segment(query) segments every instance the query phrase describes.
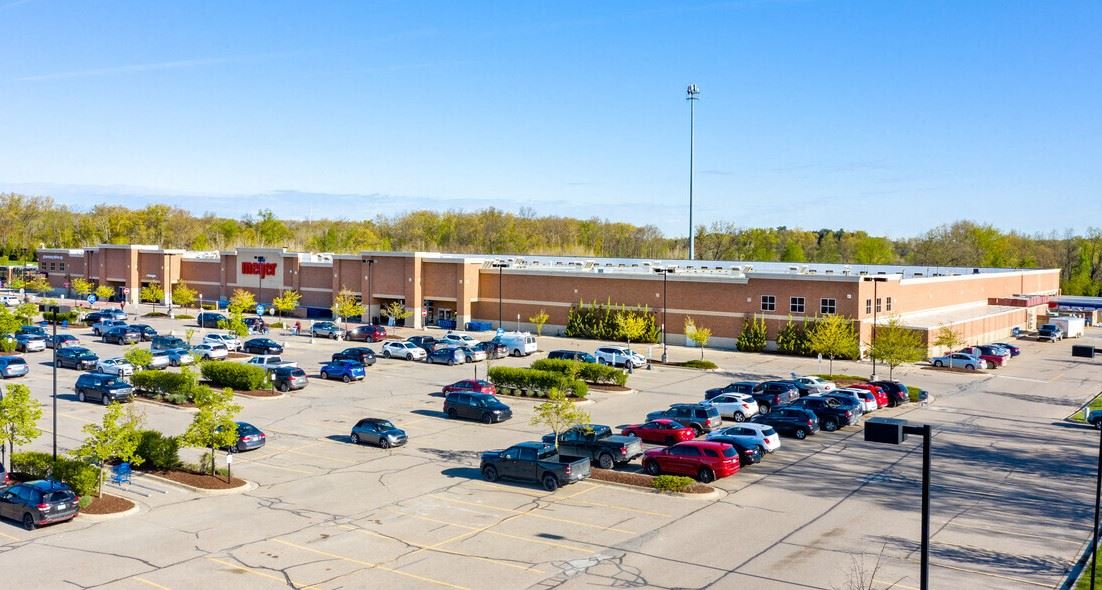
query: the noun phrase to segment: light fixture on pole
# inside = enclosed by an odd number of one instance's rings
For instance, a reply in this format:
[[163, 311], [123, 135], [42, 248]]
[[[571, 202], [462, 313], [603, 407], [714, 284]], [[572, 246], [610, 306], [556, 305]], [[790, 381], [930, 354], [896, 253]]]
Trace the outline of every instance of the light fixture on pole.
[[498, 269], [499, 279], [499, 289], [498, 293], [499, 297], [499, 307], [498, 328], [499, 330], [503, 328], [502, 324], [503, 316], [502, 310], [503, 296], [502, 285], [503, 287], [502, 276], [503, 269], [508, 265], [503, 262], [494, 262], [490, 266]]
[[[877, 287], [880, 282], [887, 282], [887, 277], [871, 277], [865, 276], [864, 280], [873, 282], [874, 287], [873, 308], [873, 323], [871, 333], [870, 347], [875, 344], [877, 328], [877, 320], [880, 304]], [[877, 358], [875, 354], [871, 354], [873, 363], [872, 374], [869, 381], [877, 380]]]
[[690, 84], [687, 88], [687, 94], [686, 99], [690, 105], [690, 167], [689, 190], [689, 260], [695, 259], [695, 241], [693, 221], [693, 188], [695, 172], [694, 164], [695, 148], [695, 102], [699, 100], [698, 96], [700, 92], [698, 87], [694, 84]]
[[667, 287], [668, 283], [668, 274], [675, 272], [675, 267], [663, 267], [661, 268], [654, 268], [654, 271], [663, 275], [663, 293], [662, 297], [663, 309], [662, 332], [663, 347], [661, 361], [664, 365], [668, 359], [667, 350], [667, 313], [668, 309], [667, 300], [668, 291]]

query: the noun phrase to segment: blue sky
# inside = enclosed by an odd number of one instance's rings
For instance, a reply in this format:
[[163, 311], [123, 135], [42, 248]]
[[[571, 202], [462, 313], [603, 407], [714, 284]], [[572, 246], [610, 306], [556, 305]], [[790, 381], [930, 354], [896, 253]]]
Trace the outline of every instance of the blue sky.
[[696, 223], [723, 221], [743, 226], [842, 227], [895, 236], [915, 235], [940, 223], [966, 218], [1033, 233], [1102, 223], [1102, 2], [933, 1], [423, 2], [155, 2], [0, 0], [0, 190], [48, 194], [82, 209], [99, 201], [138, 205], [153, 201], [235, 216], [269, 206], [280, 216], [361, 218], [419, 208], [471, 210], [487, 206], [654, 224], [671, 236], [687, 233], [689, 111], [683, 93], [691, 81], [702, 89], [697, 109]]

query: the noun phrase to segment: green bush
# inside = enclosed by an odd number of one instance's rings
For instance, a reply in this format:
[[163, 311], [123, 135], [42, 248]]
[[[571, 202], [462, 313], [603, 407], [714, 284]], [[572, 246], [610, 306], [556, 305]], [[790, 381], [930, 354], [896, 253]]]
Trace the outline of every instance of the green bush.
[[767, 342], [767, 329], [764, 318], [759, 316], [754, 316], [744, 321], [743, 328], [737, 340], [737, 350], [744, 352], [760, 352], [765, 350]]
[[141, 464], [143, 468], [158, 470], [167, 470], [178, 469], [181, 465], [179, 454], [179, 442], [177, 437], [167, 436], [156, 430], [142, 430], [141, 437], [136, 453], [142, 460]]
[[686, 361], [682, 366], [691, 368], [704, 369], [716, 369], [717, 365], [713, 362], [709, 360], [693, 359], [695, 360]]
[[201, 386], [194, 372], [184, 367], [179, 373], [164, 371], [145, 370], [136, 372], [131, 378], [131, 382], [139, 395], [176, 404], [191, 403], [194, 399], [196, 390]]
[[810, 346], [809, 331], [814, 328], [815, 320], [811, 319], [798, 323], [794, 322], [790, 315], [787, 322], [777, 333], [777, 351], [782, 354], [802, 356], [814, 356]]
[[71, 312], [61, 313], [45, 312], [42, 314], [43, 320], [52, 323], [59, 323], [66, 321], [72, 324], [77, 322], [79, 318], [79, 313], [75, 311], [69, 311]]
[[167, 317], [167, 313], [163, 312], [150, 312], [143, 315], [142, 317], [149, 318], [162, 318]]
[[175, 314], [175, 319], [180, 320], [191, 320], [195, 319], [195, 316], [190, 314]]
[[584, 363], [579, 361], [556, 359], [541, 359], [532, 363], [531, 369], [560, 373], [574, 379], [579, 379], [590, 384], [612, 384], [623, 386], [627, 379], [627, 373], [619, 368], [592, 363]]
[[100, 470], [94, 466], [88, 464], [81, 461], [59, 457], [57, 461], [57, 472], [51, 474], [53, 461], [51, 453], [25, 451], [12, 454], [11, 462], [13, 471], [26, 474], [33, 479], [46, 479], [52, 477], [70, 486], [76, 494], [83, 497], [94, 495], [96, 491]]
[[682, 476], [664, 475], [660, 475], [653, 478], [652, 485], [655, 489], [664, 492], [686, 492], [694, 486], [696, 482], [691, 478]]
[[267, 371], [263, 368], [258, 366], [235, 362], [210, 360], [202, 363], [201, 368], [202, 375], [216, 387], [228, 387], [236, 390], [247, 391], [265, 389], [270, 387]]
[[634, 341], [648, 343], [657, 343], [661, 332], [654, 315], [646, 305], [640, 309], [628, 309], [624, 304], [612, 304], [610, 300], [605, 304], [579, 302], [578, 306], [572, 306], [568, 312], [565, 334], [570, 337], [617, 341], [625, 341], [617, 317], [623, 315], [635, 315], [644, 317], [645, 327], [643, 336]]
[[584, 381], [556, 372], [525, 368], [503, 367], [492, 367], [488, 372], [488, 379], [500, 388], [516, 388], [522, 390], [529, 390], [529, 394], [534, 393], [540, 397], [545, 396], [547, 391], [553, 388], [557, 388], [568, 393], [568, 395], [579, 398], [585, 397], [588, 392], [588, 387]]

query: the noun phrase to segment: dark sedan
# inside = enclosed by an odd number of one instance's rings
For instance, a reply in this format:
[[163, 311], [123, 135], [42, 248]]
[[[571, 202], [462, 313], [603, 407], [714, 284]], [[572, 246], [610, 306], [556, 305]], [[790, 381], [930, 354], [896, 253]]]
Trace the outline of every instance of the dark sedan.
[[159, 333], [153, 328], [146, 324], [131, 324], [130, 327], [139, 333], [141, 341], [150, 341]]
[[752, 422], [771, 426], [778, 432], [791, 435], [798, 439], [803, 439], [819, 430], [819, 421], [815, 413], [807, 409], [790, 407], [779, 407], [765, 415], [759, 415], [752, 418]]
[[70, 334], [59, 334], [56, 336], [51, 336], [46, 339], [46, 346], [49, 348], [63, 348], [69, 346], [75, 346], [81, 344], [77, 337]]
[[263, 355], [264, 354], [282, 354], [284, 350], [283, 346], [269, 338], [254, 338], [244, 342], [241, 349], [246, 353]]
[[485, 380], [471, 379], [465, 379], [443, 387], [441, 391], [445, 394], [452, 392], [461, 391], [476, 392], [492, 394], [497, 394], [496, 387], [493, 383]]
[[61, 368], [71, 368], [79, 370], [90, 370], [95, 369], [100, 358], [89, 349], [82, 347], [67, 347], [56, 350], [56, 367]]
[[332, 361], [345, 360], [350, 360], [355, 361], [366, 366], [371, 366], [375, 364], [376, 360], [376, 355], [372, 349], [365, 347], [350, 347], [333, 354], [331, 358]]

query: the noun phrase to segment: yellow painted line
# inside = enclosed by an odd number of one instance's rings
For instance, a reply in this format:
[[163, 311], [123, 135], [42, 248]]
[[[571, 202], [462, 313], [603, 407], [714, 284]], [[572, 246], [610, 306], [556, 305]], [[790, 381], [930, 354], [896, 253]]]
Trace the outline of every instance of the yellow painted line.
[[889, 588], [892, 590], [920, 590], [919, 588], [911, 586], [904, 585], [897, 582], [889, 581], [887, 580], [873, 579], [872, 582], [886, 585], [885, 588]]
[[[583, 547], [543, 540], [519, 536], [492, 530], [482, 530], [481, 533], [517, 540], [584, 553], [592, 554], [596, 552], [595, 550]], [[417, 514], [403, 512], [393, 509], [399, 514], [413, 518], [463, 529], [474, 530], [480, 528], [467, 525], [463, 525]]]
[[430, 546], [395, 537], [391, 537], [366, 529], [350, 527], [353, 531], [374, 536], [381, 539], [400, 542], [404, 544], [414, 546], [419, 550], [406, 555], [410, 555], [424, 550], [437, 552], [487, 561], [499, 565], [537, 573], [545, 573], [541, 570], [534, 567], [520, 565], [493, 558], [475, 555], [458, 551], [444, 549], [438, 548], [471, 533], [466, 533]]
[[[266, 578], [278, 582], [282, 587], [286, 587], [288, 580], [284, 578], [228, 561], [207, 557], [211, 561], [230, 568], [260, 577]], [[311, 585], [309, 586], [301, 586], [302, 590], [321, 590], [319, 587]], [[296, 588], [299, 584], [292, 581]]]
[[243, 461], [236, 459], [234, 464], [241, 465], [241, 464], [248, 465], [252, 465], [267, 468], [288, 471], [300, 474], [311, 475], [316, 475], [316, 473], [303, 470], [276, 465], [262, 462], [263, 459]]
[[172, 590], [165, 586], [156, 583], [141, 577], [136, 576], [131, 579], [161, 590]]
[[377, 569], [393, 573], [404, 576], [424, 582], [435, 584], [460, 590], [470, 590], [468, 588], [443, 581], [384, 566], [380, 564], [356, 559], [299, 545], [280, 539], [272, 539], [276, 542], [305, 551], [363, 566], [372, 569]]
[[18, 541], [21, 539], [17, 539], [19, 538], [3, 533], [0, 533], [0, 537], [3, 537], [14, 541]]
[[481, 504], [449, 498], [441, 494], [437, 494], [433, 496], [443, 500], [454, 503], [503, 512], [558, 522], [570, 524], [578, 526], [600, 530], [618, 532], [628, 534], [639, 534], [633, 531], [589, 523], [571, 520], [539, 514], [532, 511], [524, 511]]
[[1014, 582], [1024, 584], [1046, 588], [1051, 588], [1052, 585], [1014, 577], [976, 570], [945, 564], [931, 562], [931, 565], [938, 567], [960, 571]]
[[59, 411], [58, 416], [65, 417], [74, 420], [90, 424], [96, 423], [96, 422], [74, 415], [68, 413], [60, 412]]
[[[506, 493], [517, 493], [543, 499], [557, 500], [549, 503], [558, 504], [565, 500], [569, 500], [580, 494], [596, 489], [601, 486], [593, 486], [586, 489], [582, 492], [561, 498], [557, 498], [554, 493], [541, 493], [533, 491], [517, 489], [508, 489], [487, 484], [483, 484], [475, 482], [471, 485], [480, 489], [494, 490]], [[585, 500], [575, 500], [573, 502], [596, 507], [607, 508], [659, 517], [668, 518], [673, 515], [663, 513], [643, 510]]]

